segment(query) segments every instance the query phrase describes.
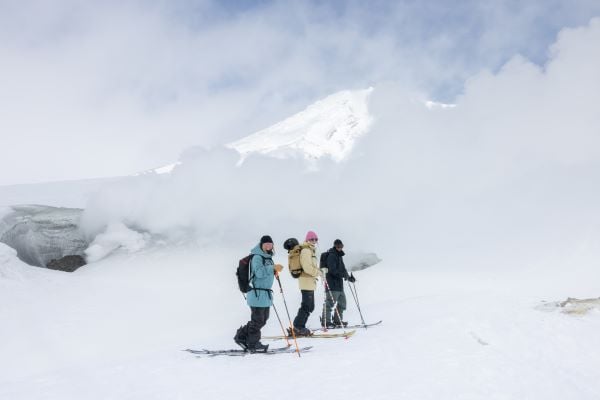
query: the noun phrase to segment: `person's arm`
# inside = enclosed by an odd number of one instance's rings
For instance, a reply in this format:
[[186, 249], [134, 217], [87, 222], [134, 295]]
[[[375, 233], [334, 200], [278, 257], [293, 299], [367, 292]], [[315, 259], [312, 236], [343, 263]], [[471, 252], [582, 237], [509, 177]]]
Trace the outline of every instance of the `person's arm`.
[[340, 268], [342, 275], [342, 276], [344, 279], [348, 279], [349, 277], [349, 275], [346, 268], [342, 258], [340, 258]]
[[318, 268], [313, 265], [313, 259], [311, 250], [307, 248], [303, 248], [300, 253], [300, 263], [302, 268], [304, 272], [311, 276], [316, 277], [320, 276], [321, 272]]
[[327, 264], [328, 272], [331, 276], [336, 277], [340, 276], [339, 275], [339, 266], [335, 256], [332, 252], [328, 252], [327, 260]]

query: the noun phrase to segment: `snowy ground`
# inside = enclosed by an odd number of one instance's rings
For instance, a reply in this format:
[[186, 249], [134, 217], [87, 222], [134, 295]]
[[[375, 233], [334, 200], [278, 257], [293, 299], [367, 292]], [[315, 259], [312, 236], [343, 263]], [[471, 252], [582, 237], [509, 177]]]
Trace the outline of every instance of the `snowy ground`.
[[[600, 313], [596, 309], [580, 317], [538, 308], [540, 302], [597, 295], [598, 284], [580, 277], [564, 278], [558, 286], [555, 277], [540, 277], [536, 280], [512, 274], [510, 280], [499, 275], [417, 272], [385, 262], [357, 274], [360, 299], [366, 320], [384, 319], [382, 326], [359, 332], [351, 339], [316, 340], [302, 339], [303, 345], [314, 345], [313, 351], [300, 358], [293, 354], [199, 359], [180, 350], [186, 348], [234, 348], [231, 338], [238, 326], [247, 320], [248, 311], [235, 285], [235, 262], [245, 251], [225, 249], [203, 249], [192, 246], [148, 249], [133, 255], [117, 254], [70, 274], [22, 266], [6, 246], [0, 247], [0, 399], [217, 399], [240, 398], [267, 399], [286, 397], [404, 399], [600, 399], [600, 335]], [[282, 280], [293, 315], [298, 307], [299, 294], [292, 278], [285, 275]], [[348, 320], [357, 324], [359, 318], [347, 289], [349, 303]], [[264, 334], [281, 332], [273, 312]], [[275, 294], [280, 313], [285, 314], [281, 297]], [[315, 312], [308, 323], [314, 327], [319, 321]]]

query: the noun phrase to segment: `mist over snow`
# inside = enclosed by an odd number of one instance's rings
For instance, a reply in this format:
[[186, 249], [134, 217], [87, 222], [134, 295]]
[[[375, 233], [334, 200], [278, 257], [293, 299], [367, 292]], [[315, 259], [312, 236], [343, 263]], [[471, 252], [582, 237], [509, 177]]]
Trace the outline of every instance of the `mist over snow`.
[[517, 55], [495, 73], [483, 71], [468, 80], [454, 107], [427, 107], [427, 96], [391, 83], [377, 85], [369, 96], [369, 112], [374, 122], [368, 133], [356, 139], [353, 150], [342, 164], [325, 157], [315, 162], [316, 172], [297, 157], [283, 160], [254, 155], [237, 168], [238, 154], [225, 148], [189, 151], [170, 174], [141, 176], [110, 187], [90, 200], [82, 222], [89, 235], [101, 233], [107, 224], [117, 221], [138, 230], [178, 240], [236, 243], [269, 232], [279, 244], [288, 236], [301, 237], [308, 228], [317, 231], [327, 247], [339, 235], [356, 250], [376, 251], [384, 259], [393, 259], [397, 265], [450, 268], [535, 270], [541, 273], [549, 269], [581, 274], [596, 266], [600, 250], [600, 216], [598, 212], [600, 168], [600, 56], [600, 19], [593, 19], [588, 26], [563, 30], [549, 50], [551, 57], [542, 68]]

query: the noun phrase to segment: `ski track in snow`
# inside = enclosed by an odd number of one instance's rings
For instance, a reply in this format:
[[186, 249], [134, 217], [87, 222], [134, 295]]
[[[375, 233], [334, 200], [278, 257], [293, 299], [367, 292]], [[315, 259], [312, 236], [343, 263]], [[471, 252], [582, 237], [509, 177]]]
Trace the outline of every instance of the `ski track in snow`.
[[[237, 327], [248, 320], [248, 310], [236, 287], [230, 254], [244, 254], [239, 249], [214, 251], [186, 248], [170, 249], [148, 249], [132, 255], [120, 254], [87, 266], [72, 274], [33, 269], [20, 279], [0, 278], [0, 399], [151, 399], [244, 398], [252, 387], [251, 399], [290, 397], [396, 399], [600, 399], [600, 354], [590, 350], [600, 348], [600, 312], [575, 317], [556, 312], [541, 312], [535, 308], [540, 298], [526, 294], [502, 293], [473, 280], [472, 290], [455, 287], [443, 276], [421, 275], [393, 268], [385, 264], [357, 273], [361, 305], [366, 321], [384, 320], [382, 325], [358, 332], [350, 339], [300, 339], [299, 344], [315, 346], [310, 353], [266, 356], [199, 358], [180, 350], [187, 348], [236, 348], [231, 339]], [[286, 275], [281, 278], [292, 318], [299, 305], [299, 293], [294, 280]], [[282, 332], [273, 311], [264, 335]], [[353, 323], [360, 320], [348, 290], [348, 320]], [[310, 324], [317, 324], [323, 294], [319, 290]], [[283, 319], [287, 319], [280, 295], [275, 291], [276, 304]], [[279, 347], [284, 341], [271, 341], [271, 346]]]

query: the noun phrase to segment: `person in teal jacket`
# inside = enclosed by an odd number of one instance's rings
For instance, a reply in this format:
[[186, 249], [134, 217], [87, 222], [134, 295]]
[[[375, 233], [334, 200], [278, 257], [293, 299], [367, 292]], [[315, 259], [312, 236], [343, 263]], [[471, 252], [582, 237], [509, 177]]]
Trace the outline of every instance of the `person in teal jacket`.
[[246, 293], [246, 301], [251, 310], [251, 320], [245, 325], [240, 327], [237, 331], [234, 340], [240, 347], [251, 352], [267, 352], [268, 346], [260, 342], [262, 328], [266, 323], [269, 317], [269, 313], [272, 302], [272, 292], [271, 288], [273, 284], [275, 271], [280, 272], [283, 267], [279, 264], [274, 264], [272, 259], [273, 253], [273, 241], [270, 236], [266, 235], [261, 238], [259, 243], [251, 251], [252, 257], [250, 265], [250, 291]]

